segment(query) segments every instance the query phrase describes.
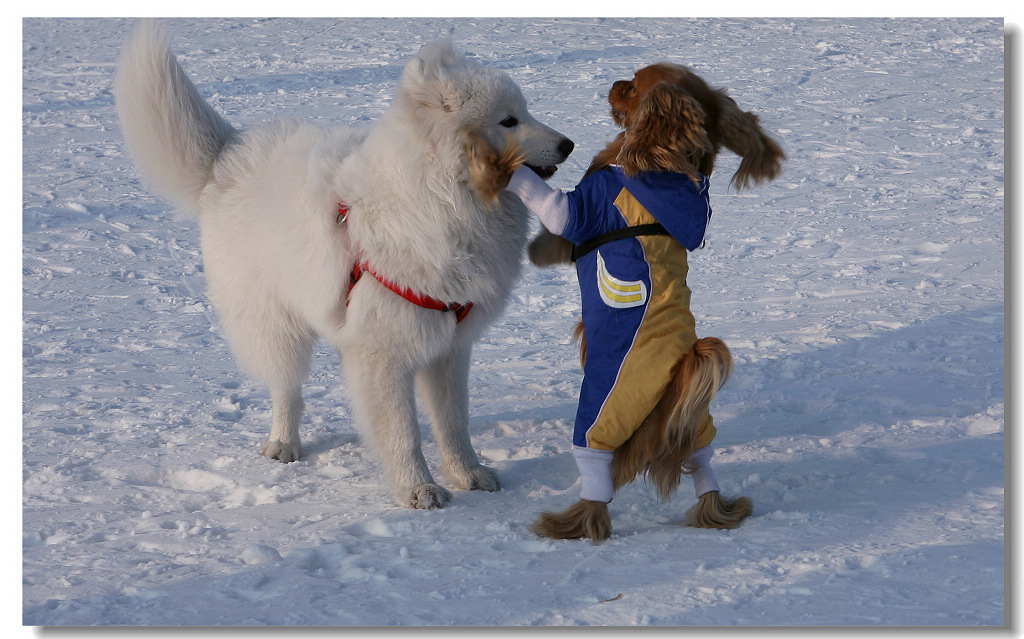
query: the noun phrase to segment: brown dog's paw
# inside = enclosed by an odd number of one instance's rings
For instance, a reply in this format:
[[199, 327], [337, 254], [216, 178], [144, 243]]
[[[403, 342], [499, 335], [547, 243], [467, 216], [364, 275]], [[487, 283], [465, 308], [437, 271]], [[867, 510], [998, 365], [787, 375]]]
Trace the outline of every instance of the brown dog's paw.
[[603, 502], [599, 502], [582, 499], [562, 513], [543, 512], [531, 526], [530, 531], [539, 536], [556, 539], [571, 539], [590, 538], [597, 544], [610, 537], [612, 526], [607, 504]]
[[530, 262], [539, 267], [544, 267], [571, 263], [573, 246], [571, 242], [542, 228], [540, 233], [531, 241], [528, 251]]
[[477, 127], [470, 127], [462, 130], [462, 145], [466, 160], [470, 186], [488, 206], [496, 206], [500, 192], [506, 188], [513, 172], [525, 163], [525, 153], [519, 146], [509, 142], [503, 150], [499, 151], [492, 146]]
[[737, 528], [745, 518], [752, 514], [753, 508], [753, 502], [749, 497], [723, 498], [718, 491], [711, 491], [701, 496], [697, 504], [687, 511], [685, 518], [686, 525], [701, 528], [730, 529]]

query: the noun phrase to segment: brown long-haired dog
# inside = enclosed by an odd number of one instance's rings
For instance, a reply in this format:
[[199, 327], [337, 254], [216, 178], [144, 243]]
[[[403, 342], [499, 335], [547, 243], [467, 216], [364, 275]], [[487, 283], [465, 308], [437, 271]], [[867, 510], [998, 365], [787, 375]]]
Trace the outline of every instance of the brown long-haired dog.
[[[608, 96], [614, 122], [625, 129], [594, 158], [585, 175], [617, 163], [627, 175], [656, 170], [711, 176], [718, 154], [723, 146], [742, 158], [730, 183], [739, 189], [778, 177], [785, 155], [779, 145], [760, 127], [756, 114], [742, 111], [723, 89], [714, 89], [688, 68], [666, 62], [639, 69], [632, 80], [614, 82]], [[615, 453], [612, 468], [615, 490], [644, 475], [664, 500], [670, 497], [679, 485], [682, 474], [692, 471], [685, 463], [693, 452], [698, 429], [714, 395], [730, 374], [733, 362], [725, 343], [713, 337], [699, 340], [679, 365], [674, 382], [638, 430]], [[543, 513], [530, 530], [539, 535], [556, 538], [588, 537], [598, 542], [611, 534], [611, 524], [606, 503], [581, 500], [562, 513]], [[752, 501], [746, 497], [727, 499], [716, 491], [704, 493], [684, 519], [689, 526], [708, 528], [734, 528], [753, 511]], [[572, 244], [544, 230], [530, 245], [530, 259], [539, 267], [571, 261]], [[576, 328], [584, 359], [586, 348], [582, 322]]]
[[[666, 171], [688, 175], [695, 181], [712, 174], [717, 156], [723, 146], [740, 156], [741, 162], [730, 183], [740, 188], [776, 178], [785, 156], [779, 145], [762, 130], [754, 113], [743, 112], [723, 90], [713, 89], [686, 67], [662, 62], [637, 71], [633, 80], [615, 82], [608, 96], [614, 122], [625, 129], [594, 158], [584, 177], [614, 164], [620, 166], [628, 177], [646, 171]], [[727, 346], [715, 337], [699, 339], [674, 369], [673, 382], [637, 430], [615, 450], [611, 468], [614, 491], [644, 475], [663, 499], [668, 499], [678, 487], [682, 476], [697, 469], [689, 464], [713, 398], [729, 376], [733, 363]], [[530, 528], [535, 534], [551, 538], [589, 538], [597, 542], [609, 537], [612, 529], [607, 503], [582, 499], [562, 513], [544, 512]], [[700, 496], [697, 504], [686, 513], [685, 521], [689, 526], [724, 529], [737, 527], [754, 509], [749, 497], [724, 498], [715, 489]], [[483, 197], [507, 183], [507, 176], [517, 165], [511, 154], [481, 148], [469, 140], [470, 167], [477, 166], [471, 180]], [[538, 267], [571, 262], [573, 244], [545, 230], [530, 245], [530, 258]], [[586, 338], [581, 321], [575, 331], [581, 346], [581, 360], [586, 361]]]

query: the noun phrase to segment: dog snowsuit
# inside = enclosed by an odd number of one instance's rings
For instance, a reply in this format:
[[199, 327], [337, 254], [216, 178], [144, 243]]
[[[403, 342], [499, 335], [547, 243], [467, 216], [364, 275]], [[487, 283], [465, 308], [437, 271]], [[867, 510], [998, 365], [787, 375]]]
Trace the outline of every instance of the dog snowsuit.
[[[653, 171], [627, 178], [620, 167], [613, 166], [590, 174], [572, 191], [565, 193], [551, 188], [526, 167], [516, 170], [508, 186], [535, 213], [548, 230], [576, 244], [575, 258], [581, 292], [583, 321], [587, 340], [587, 354], [574, 431], [573, 450], [583, 481], [582, 499], [609, 502], [613, 494], [610, 466], [614, 451], [633, 434], [666, 391], [676, 366], [697, 340], [687, 284], [687, 251], [701, 246], [711, 214], [707, 178], [701, 176], [698, 185], [686, 174]], [[711, 443], [717, 431], [709, 414], [702, 426], [694, 454], [688, 462], [698, 467], [693, 476], [697, 496], [718, 488], [710, 468]]]

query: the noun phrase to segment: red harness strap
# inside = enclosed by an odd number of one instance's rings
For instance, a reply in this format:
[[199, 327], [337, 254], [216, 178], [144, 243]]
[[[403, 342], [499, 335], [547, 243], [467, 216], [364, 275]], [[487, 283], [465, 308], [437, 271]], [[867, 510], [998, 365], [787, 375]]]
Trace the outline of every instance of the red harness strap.
[[[357, 261], [354, 265], [350, 277], [346, 306], [356, 283], [360, 280], [363, 274], [368, 274], [390, 290], [412, 303], [423, 308], [445, 312], [454, 311], [457, 325], [463, 321], [473, 306], [471, 302], [464, 304], [452, 302], [446, 303], [434, 298], [417, 293], [412, 291], [384, 278], [372, 270], [366, 262]], [[343, 203], [339, 203], [338, 224], [347, 221], [348, 207]]]
[[364, 262], [356, 262], [350, 275], [349, 296], [352, 290], [364, 273], [370, 275], [387, 288], [412, 303], [423, 308], [445, 312], [454, 312], [457, 324], [463, 321], [473, 306], [473, 303], [446, 303], [431, 297], [422, 295], [400, 286], [376, 273]]

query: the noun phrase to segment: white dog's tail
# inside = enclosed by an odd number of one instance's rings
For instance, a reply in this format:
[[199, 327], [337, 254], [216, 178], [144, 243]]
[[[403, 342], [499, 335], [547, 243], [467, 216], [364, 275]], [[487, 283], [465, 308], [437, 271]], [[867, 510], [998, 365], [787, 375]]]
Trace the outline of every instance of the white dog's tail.
[[140, 20], [134, 25], [122, 52], [115, 80], [115, 99], [123, 133], [139, 171], [150, 187], [160, 196], [181, 208], [198, 211], [199, 194], [209, 181], [214, 163], [222, 148], [235, 134], [234, 129], [201, 98], [192, 82], [187, 78], [170, 49], [167, 35], [154, 20]]

